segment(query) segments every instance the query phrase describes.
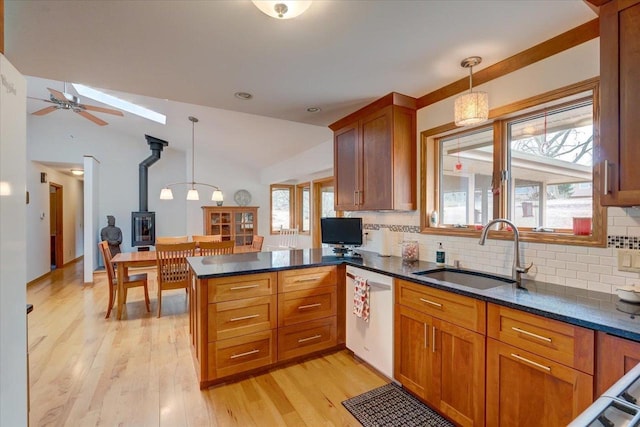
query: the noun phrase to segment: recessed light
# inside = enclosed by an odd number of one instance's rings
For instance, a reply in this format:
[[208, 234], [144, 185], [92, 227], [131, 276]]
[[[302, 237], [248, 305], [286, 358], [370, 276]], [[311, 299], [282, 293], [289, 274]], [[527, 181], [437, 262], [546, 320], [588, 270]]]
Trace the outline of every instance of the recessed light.
[[236, 92], [234, 95], [236, 98], [244, 100], [249, 100], [253, 98], [253, 95], [249, 93], [245, 92]]
[[317, 107], [308, 107], [306, 110], [307, 112], [314, 113], [321, 111], [321, 108]]

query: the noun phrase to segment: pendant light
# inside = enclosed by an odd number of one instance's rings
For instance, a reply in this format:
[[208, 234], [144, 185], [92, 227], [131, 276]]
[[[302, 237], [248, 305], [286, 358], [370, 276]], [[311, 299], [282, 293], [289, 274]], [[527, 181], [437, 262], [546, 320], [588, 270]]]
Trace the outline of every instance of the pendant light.
[[489, 107], [488, 102], [488, 94], [485, 92], [473, 92], [472, 71], [473, 67], [481, 63], [482, 58], [477, 56], [473, 56], [464, 59], [461, 63], [462, 68], [469, 68], [469, 92], [459, 96], [455, 99], [454, 112], [454, 121], [456, 126], [467, 126], [477, 124], [486, 121], [488, 118]]
[[161, 191], [160, 196], [161, 200], [173, 200], [173, 194], [170, 187], [177, 185], [182, 185], [186, 184], [191, 187], [187, 193], [186, 200], [195, 201], [199, 200], [199, 194], [195, 186], [199, 185], [211, 187], [214, 189], [211, 200], [216, 202], [218, 206], [221, 206], [223, 202], [223, 195], [219, 187], [212, 185], [203, 183], [195, 182], [194, 176], [195, 172], [194, 160], [195, 158], [195, 124], [199, 121], [196, 117], [190, 116], [188, 118], [192, 123], [192, 148], [191, 152], [192, 156], [191, 168], [192, 176], [192, 181], [188, 182], [179, 182], [166, 185]]

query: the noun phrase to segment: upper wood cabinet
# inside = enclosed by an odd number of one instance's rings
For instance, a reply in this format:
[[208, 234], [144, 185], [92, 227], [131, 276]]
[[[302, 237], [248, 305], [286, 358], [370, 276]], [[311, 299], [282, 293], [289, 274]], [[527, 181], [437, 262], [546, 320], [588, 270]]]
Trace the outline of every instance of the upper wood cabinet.
[[396, 93], [392, 93], [329, 126], [334, 132], [335, 210], [416, 210], [416, 99]]
[[627, 206], [640, 205], [640, 168], [636, 167], [640, 159], [640, 151], [637, 146], [640, 136], [640, 122], [637, 111], [640, 100], [640, 14], [640, 0], [613, 0], [602, 5], [600, 9], [601, 103], [600, 136], [601, 152], [599, 157], [603, 196], [600, 201], [603, 206]]
[[203, 206], [203, 232], [207, 235], [221, 235], [222, 241], [234, 240], [236, 246], [244, 246], [251, 245], [253, 241], [253, 236], [257, 234], [257, 213], [258, 207], [223, 207]]

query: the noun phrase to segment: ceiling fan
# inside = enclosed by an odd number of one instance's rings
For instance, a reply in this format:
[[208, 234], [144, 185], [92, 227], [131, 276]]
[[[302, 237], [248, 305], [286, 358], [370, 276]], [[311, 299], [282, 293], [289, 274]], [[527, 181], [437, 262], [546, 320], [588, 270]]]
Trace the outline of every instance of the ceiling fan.
[[45, 115], [60, 109], [71, 110], [89, 120], [100, 126], [103, 126], [109, 123], [88, 112], [89, 111], [105, 113], [114, 115], [123, 116], [122, 111], [80, 103], [79, 97], [66, 93], [66, 82], [64, 92], [59, 91], [48, 87], [50, 94], [49, 100], [37, 98], [29, 98], [55, 104], [32, 113], [32, 115], [40, 116]]

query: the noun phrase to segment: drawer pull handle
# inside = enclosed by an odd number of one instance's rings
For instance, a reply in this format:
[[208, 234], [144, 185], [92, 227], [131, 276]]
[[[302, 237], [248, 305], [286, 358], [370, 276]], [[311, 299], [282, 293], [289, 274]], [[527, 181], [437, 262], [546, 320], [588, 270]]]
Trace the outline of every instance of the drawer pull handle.
[[321, 278], [317, 277], [311, 277], [313, 278], [298, 279], [293, 282], [296, 283], [307, 282], [316, 281], [320, 279]]
[[512, 330], [516, 331], [516, 332], [524, 334], [541, 340], [551, 343], [553, 339], [546, 337], [515, 327], [512, 327]]
[[239, 290], [250, 289], [259, 287], [258, 283], [253, 285], [240, 286], [232, 287], [231, 286], [230, 290]]
[[313, 340], [315, 340], [322, 337], [322, 335], [318, 335], [320, 334], [312, 336], [311, 337], [303, 338], [298, 339], [298, 343], [301, 343]]
[[435, 302], [422, 298], [420, 298], [420, 301], [439, 307], [442, 307], [442, 304]]
[[259, 314], [255, 314], [253, 315], [249, 315], [240, 317], [232, 318], [228, 321], [233, 322], [245, 320], [251, 319], [259, 317]]
[[511, 356], [519, 360], [537, 367], [549, 372], [551, 372], [551, 367], [546, 366], [535, 362], [523, 357], [513, 353], [511, 353]]
[[251, 355], [261, 352], [260, 351], [259, 349], [255, 349], [244, 353], [236, 354], [230, 356], [230, 359], [234, 359]]
[[302, 310], [312, 308], [319, 307], [323, 304], [319, 303], [314, 303], [316, 304], [303, 305], [298, 307], [298, 310]]

